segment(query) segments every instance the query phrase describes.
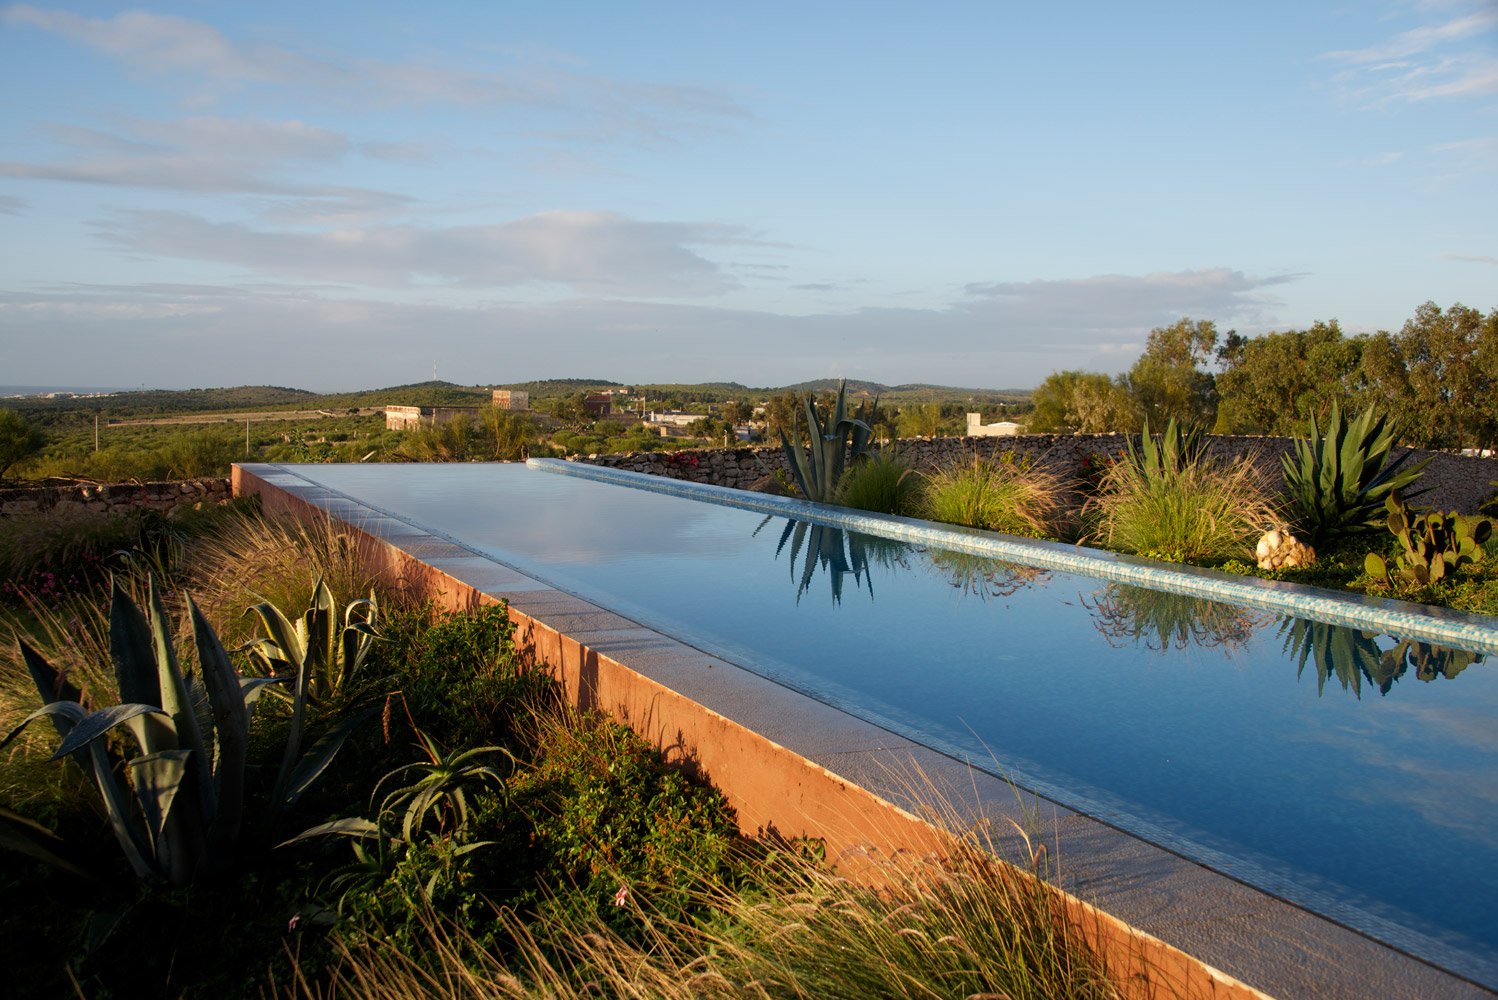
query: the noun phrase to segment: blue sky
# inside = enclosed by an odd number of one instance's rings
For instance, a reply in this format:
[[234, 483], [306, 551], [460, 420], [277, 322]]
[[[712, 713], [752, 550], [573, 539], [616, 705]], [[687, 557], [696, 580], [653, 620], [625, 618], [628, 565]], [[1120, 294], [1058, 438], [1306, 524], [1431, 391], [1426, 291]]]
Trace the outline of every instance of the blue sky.
[[633, 381], [735, 381], [768, 386], [826, 376], [987, 387], [1028, 387], [1063, 367], [1116, 372], [1134, 362], [1150, 329], [1186, 315], [1252, 334], [1337, 318], [1349, 332], [1399, 328], [1421, 302], [1498, 307], [1498, 2], [1180, 4], [846, 3], [245, 4], [204, 0], [136, 7], [103, 3], [0, 8], [0, 383], [183, 387], [268, 383], [327, 391], [441, 378], [468, 384], [573, 376]]

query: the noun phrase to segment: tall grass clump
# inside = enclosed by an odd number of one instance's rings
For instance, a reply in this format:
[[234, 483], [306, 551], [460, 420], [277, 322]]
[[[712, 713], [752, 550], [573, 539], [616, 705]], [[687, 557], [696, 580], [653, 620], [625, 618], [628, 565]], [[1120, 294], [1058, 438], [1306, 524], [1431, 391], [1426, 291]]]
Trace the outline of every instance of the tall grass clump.
[[773, 850], [758, 864], [755, 886], [706, 888], [701, 899], [713, 916], [692, 918], [673, 905], [658, 905], [651, 884], [622, 885], [615, 911], [630, 918], [633, 934], [623, 934], [605, 917], [585, 906], [554, 910], [546, 920], [524, 923], [511, 911], [495, 912], [513, 951], [506, 956], [484, 946], [469, 929], [430, 913], [424, 916], [426, 937], [415, 955], [374, 934], [343, 943], [330, 990], [315, 995], [401, 998], [467, 996], [579, 998], [866, 998], [1006, 997], [1015, 1000], [1121, 997], [1122, 992], [1064, 912], [1061, 895], [1045, 882], [996, 860], [985, 848], [964, 844], [940, 859], [871, 861], [855, 882], [804, 851]]
[[[191, 584], [198, 604], [212, 621], [225, 622], [225, 642], [235, 643], [248, 640], [249, 622], [241, 616], [246, 608], [267, 601], [280, 608], [299, 609], [310, 606], [319, 577], [334, 594], [348, 599], [380, 589], [359, 535], [333, 519], [321, 517], [307, 522], [292, 518], [265, 517], [257, 512], [236, 512], [202, 538], [192, 549]], [[390, 607], [396, 595], [380, 592], [381, 607]]]
[[1171, 421], [1158, 442], [1150, 436], [1147, 421], [1138, 448], [1130, 441], [1128, 455], [1105, 471], [1099, 494], [1087, 502], [1084, 512], [1093, 539], [1115, 550], [1186, 562], [1217, 560], [1244, 556], [1258, 535], [1278, 522], [1278, 516], [1263, 487], [1262, 475], [1250, 457], [1226, 465], [1209, 459], [1192, 434], [1181, 430]]
[[1064, 508], [1063, 502], [1064, 484], [1059, 476], [1030, 461], [1007, 455], [986, 459], [974, 455], [970, 462], [954, 462], [926, 476], [923, 515], [933, 520], [1029, 537], [1047, 537], [1057, 533]]
[[843, 474], [836, 492], [836, 502], [847, 507], [881, 513], [901, 515], [916, 514], [920, 508], [922, 493], [922, 480], [893, 448], [869, 456], [852, 464]]

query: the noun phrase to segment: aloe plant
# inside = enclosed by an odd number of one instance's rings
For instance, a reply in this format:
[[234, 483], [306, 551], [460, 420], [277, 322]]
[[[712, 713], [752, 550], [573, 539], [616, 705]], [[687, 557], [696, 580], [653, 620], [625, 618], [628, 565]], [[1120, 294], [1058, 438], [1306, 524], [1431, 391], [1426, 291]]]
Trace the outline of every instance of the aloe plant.
[[[832, 502], [846, 464], [869, 454], [877, 408], [877, 399], [863, 403], [849, 416], [846, 404], [846, 380], [840, 382], [832, 413], [824, 425], [809, 395], [803, 399], [809, 442], [805, 449], [791, 440], [782, 429], [780, 435], [783, 449], [801, 495], [806, 499], [818, 502]], [[792, 433], [799, 439], [799, 420], [795, 420]]]
[[[1405, 491], [1419, 478], [1430, 459], [1408, 464], [1414, 453], [1408, 449], [1390, 461], [1395, 441], [1391, 421], [1371, 408], [1349, 421], [1334, 403], [1324, 428], [1311, 421], [1309, 437], [1294, 439], [1294, 455], [1282, 455], [1285, 485], [1293, 512], [1296, 532], [1316, 547], [1343, 536], [1377, 530], [1385, 519], [1383, 512], [1386, 499], [1396, 491]], [[1412, 498], [1425, 491], [1407, 493]]]
[[1385, 557], [1376, 553], [1367, 554], [1364, 571], [1392, 586], [1396, 581], [1407, 586], [1425, 586], [1443, 578], [1460, 567], [1485, 561], [1484, 543], [1492, 533], [1492, 521], [1484, 517], [1469, 517], [1453, 512], [1426, 511], [1416, 514], [1393, 493], [1386, 500], [1388, 528], [1400, 545], [1396, 560], [1397, 572], [1391, 570]]
[[[23, 638], [19, 649], [44, 704], [15, 727], [0, 745], [1, 750], [35, 720], [49, 717], [62, 739], [52, 759], [71, 758], [92, 777], [114, 833], [132, 869], [140, 877], [160, 877], [179, 885], [227, 869], [234, 858], [244, 814], [248, 747], [253, 700], [269, 685], [288, 680], [300, 691], [305, 687], [302, 677], [242, 677], [235, 668], [214, 630], [189, 596], [185, 598], [193, 628], [198, 672], [179, 665], [168, 621], [153, 577], [147, 579], [148, 613], [144, 613], [117, 580], [113, 579], [108, 643], [122, 702], [90, 710], [80, 693]], [[283, 751], [282, 780], [268, 806], [267, 824], [272, 824], [281, 809], [294, 803], [327, 767], [358, 719], [351, 719], [332, 731], [303, 756], [299, 731], [292, 734]], [[111, 751], [104, 736], [123, 725], [129, 731], [138, 753], [124, 759]]]

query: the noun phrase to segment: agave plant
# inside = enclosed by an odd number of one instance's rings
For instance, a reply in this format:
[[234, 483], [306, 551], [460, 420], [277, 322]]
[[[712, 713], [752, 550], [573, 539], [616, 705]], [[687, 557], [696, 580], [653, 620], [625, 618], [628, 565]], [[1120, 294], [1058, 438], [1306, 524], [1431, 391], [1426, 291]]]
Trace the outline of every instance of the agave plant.
[[1287, 655], [1298, 660], [1297, 677], [1303, 675], [1307, 663], [1314, 663], [1317, 671], [1318, 698], [1323, 694], [1328, 679], [1335, 677], [1344, 691], [1351, 691], [1357, 699], [1361, 697], [1362, 681], [1365, 677], [1377, 685], [1382, 653], [1376, 641], [1376, 633], [1300, 618], [1288, 617], [1281, 620], [1280, 631]]
[[[19, 649], [44, 703], [10, 732], [0, 747], [10, 744], [33, 720], [49, 717], [62, 739], [52, 759], [71, 758], [92, 777], [117, 840], [136, 875], [183, 884], [226, 869], [233, 861], [245, 810], [245, 781], [252, 703], [267, 685], [289, 680], [300, 692], [305, 687], [302, 677], [241, 677], [215, 632], [189, 596], [185, 599], [193, 626], [198, 672], [181, 667], [154, 578], [147, 578], [149, 619], [115, 578], [112, 582], [109, 641], [121, 702], [92, 710], [82, 703], [82, 695], [24, 639]], [[301, 752], [301, 732], [293, 731], [283, 751], [282, 773], [268, 810], [267, 823], [271, 825], [281, 809], [294, 803], [327, 767], [358, 719], [349, 720], [322, 739], [304, 756]], [[104, 737], [120, 726], [129, 730], [137, 753], [124, 758], [112, 752]]]
[[1199, 428], [1180, 425], [1172, 417], [1158, 440], [1151, 434], [1148, 419], [1145, 417], [1137, 447], [1133, 438], [1125, 438], [1126, 452], [1125, 458], [1146, 481], [1153, 483], [1172, 478], [1201, 461], [1206, 447]]
[[242, 647], [267, 676], [305, 676], [305, 700], [310, 706], [321, 707], [340, 701], [347, 702], [357, 693], [359, 676], [377, 640], [378, 604], [373, 590], [368, 597], [350, 602], [341, 612], [333, 594], [320, 576], [316, 584], [307, 611], [293, 623], [273, 604], [264, 600], [250, 609], [259, 619], [266, 636]]
[[[832, 413], [824, 425], [808, 395], [803, 401], [810, 439], [806, 449], [794, 444], [784, 431], [780, 432], [782, 446], [798, 488], [804, 498], [817, 502], [832, 502], [846, 464], [869, 454], [878, 399], [861, 404], [850, 416], [846, 406], [846, 380], [840, 382]], [[799, 421], [795, 422], [792, 434], [799, 438]]]
[[[1313, 419], [1309, 437], [1294, 439], [1294, 455], [1282, 455], [1285, 485], [1293, 511], [1293, 527], [1314, 546], [1320, 546], [1339, 537], [1376, 530], [1384, 523], [1384, 503], [1396, 491], [1404, 491], [1418, 479], [1429, 459], [1408, 465], [1413, 453], [1409, 449], [1390, 461], [1395, 439], [1390, 421], [1371, 408], [1349, 421], [1334, 403], [1323, 430]], [[1412, 498], [1425, 490], [1407, 494]]]

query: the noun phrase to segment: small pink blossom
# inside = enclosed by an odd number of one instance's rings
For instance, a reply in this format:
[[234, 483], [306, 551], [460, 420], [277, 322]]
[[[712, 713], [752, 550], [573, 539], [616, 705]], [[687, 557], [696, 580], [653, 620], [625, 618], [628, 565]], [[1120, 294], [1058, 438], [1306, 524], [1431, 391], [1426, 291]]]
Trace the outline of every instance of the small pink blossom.
[[296, 913], [288, 921], [287, 929], [288, 933], [296, 931], [301, 920], [301, 913]]
[[613, 905], [616, 907], [623, 907], [629, 899], [629, 891], [626, 885], [621, 884], [613, 899]]

